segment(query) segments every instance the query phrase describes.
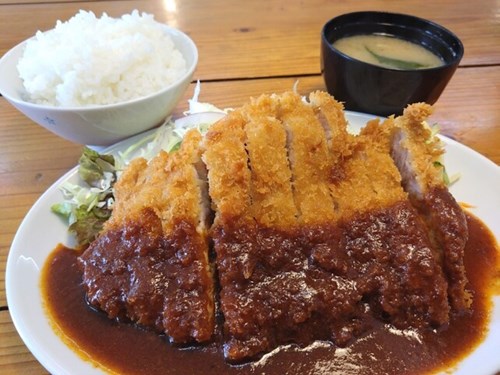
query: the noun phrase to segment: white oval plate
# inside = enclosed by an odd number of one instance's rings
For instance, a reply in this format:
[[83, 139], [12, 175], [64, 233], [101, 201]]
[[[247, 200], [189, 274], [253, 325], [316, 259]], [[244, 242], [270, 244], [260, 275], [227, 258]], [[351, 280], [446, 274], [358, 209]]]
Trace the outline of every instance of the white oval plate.
[[[56, 215], [50, 212], [51, 205], [63, 199], [58, 187], [67, 180], [78, 182], [76, 166], [59, 179], [41, 196], [28, 213], [20, 226], [12, 244], [7, 261], [6, 278], [6, 288], [9, 310], [15, 326], [27, 347], [45, 368], [54, 375], [70, 374], [75, 375], [102, 374], [102, 371], [85, 361], [63, 343], [51, 327], [50, 321], [44, 310], [40, 288], [40, 274], [46, 259], [59, 242], [71, 246], [73, 242], [67, 231], [67, 225]], [[445, 164], [450, 175], [460, 172], [462, 178], [449, 189], [457, 200], [472, 205], [470, 211], [484, 222], [499, 241], [500, 235], [500, 168], [490, 160], [463, 145], [442, 136], [446, 146]], [[494, 309], [486, 338], [478, 347], [454, 369], [454, 374], [463, 374], [490, 375], [500, 370], [500, 296], [494, 297]], [[356, 132], [369, 120], [375, 116], [350, 112], [346, 113], [352, 131]], [[142, 134], [121, 142], [104, 150], [111, 153], [124, 150], [146, 135]]]

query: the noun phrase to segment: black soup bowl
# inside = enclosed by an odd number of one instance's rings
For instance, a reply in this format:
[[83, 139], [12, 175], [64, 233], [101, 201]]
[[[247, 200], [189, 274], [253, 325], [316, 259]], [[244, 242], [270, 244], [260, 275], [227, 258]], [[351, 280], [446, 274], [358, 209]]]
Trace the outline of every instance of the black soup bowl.
[[[408, 104], [418, 102], [435, 103], [454, 73], [464, 53], [463, 45], [456, 35], [436, 23], [409, 15], [374, 11], [366, 11], [343, 14], [330, 20], [324, 25], [321, 35], [321, 68], [327, 91], [338, 100], [344, 103], [346, 109], [384, 116], [393, 114], [399, 115]], [[361, 61], [344, 54], [331, 44], [343, 37], [375, 34], [395, 37], [421, 45], [435, 54], [443, 61], [443, 65], [431, 68], [401, 70], [383, 67]]]

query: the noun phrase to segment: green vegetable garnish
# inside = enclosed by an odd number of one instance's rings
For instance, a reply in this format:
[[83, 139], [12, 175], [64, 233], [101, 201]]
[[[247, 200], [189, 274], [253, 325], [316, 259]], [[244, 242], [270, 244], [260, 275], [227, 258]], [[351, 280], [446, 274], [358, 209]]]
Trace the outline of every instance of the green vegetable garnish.
[[171, 148], [169, 152], [173, 152], [179, 150], [182, 143], [182, 141], [177, 142], [175, 145], [174, 144]]
[[100, 182], [104, 177], [105, 172], [115, 173], [115, 161], [113, 155], [101, 155], [97, 152], [89, 148], [85, 147], [79, 161], [79, 167], [78, 171], [81, 178], [88, 184], [94, 187], [98, 187]]
[[[442, 173], [442, 179], [446, 186], [450, 186], [460, 179], [460, 173], [456, 173], [450, 176], [447, 171], [444, 165], [441, 161], [437, 160], [433, 162], [433, 166], [441, 169]], [[440, 130], [439, 126], [436, 122], [430, 127], [424, 120], [423, 125], [430, 130], [429, 138], [425, 142], [427, 145], [435, 141], [439, 141], [437, 138]]]
[[117, 171], [115, 167], [115, 158], [111, 155], [102, 155], [95, 151], [85, 147], [79, 161], [78, 173], [84, 183], [77, 185], [67, 182], [60, 187], [66, 199], [64, 202], [54, 204], [51, 208], [52, 212], [56, 213], [67, 219], [69, 224], [69, 231], [74, 234], [78, 242], [79, 246], [86, 246], [95, 239], [102, 228], [105, 221], [110, 217], [112, 209], [113, 199], [112, 187], [117, 178]]
[[447, 187], [448, 186], [450, 185], [450, 180], [445, 167], [442, 163], [438, 161], [434, 161], [433, 164], [436, 168], [441, 168], [442, 170], [442, 175], [443, 181]]
[[429, 127], [431, 133], [429, 137], [426, 141], [426, 144], [433, 142], [439, 133], [440, 132], [440, 128], [438, 124], [436, 123], [433, 124], [433, 125]]
[[[74, 234], [80, 246], [86, 246], [96, 238], [98, 233], [102, 230], [104, 223], [109, 217], [111, 213], [110, 211], [102, 209], [94, 209], [89, 211], [86, 206], [81, 206], [76, 209], [76, 221], [69, 226], [69, 231]], [[96, 210], [102, 214], [105, 211], [109, 211], [104, 216], [96, 215]]]
[[403, 60], [386, 57], [378, 54], [370, 49], [369, 47], [365, 46], [365, 49], [375, 58], [376, 58], [379, 63], [391, 66], [397, 69], [407, 70], [411, 69], [415, 69], [424, 68], [428, 66], [417, 62]]

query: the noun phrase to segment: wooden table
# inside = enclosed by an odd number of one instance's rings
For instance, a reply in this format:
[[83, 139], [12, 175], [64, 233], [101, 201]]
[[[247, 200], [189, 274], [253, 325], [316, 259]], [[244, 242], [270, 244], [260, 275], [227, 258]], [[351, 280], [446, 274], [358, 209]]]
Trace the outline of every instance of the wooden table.
[[[135, 9], [154, 14], [156, 19], [181, 29], [193, 38], [199, 48], [200, 60], [193, 79], [202, 81], [201, 100], [223, 107], [239, 106], [251, 96], [291, 89], [297, 80], [299, 93], [325, 88], [320, 72], [319, 37], [322, 25], [330, 18], [345, 12], [365, 10], [382, 10], [406, 13], [433, 20], [454, 31], [461, 39], [465, 47], [465, 55], [459, 68], [436, 105], [432, 120], [439, 123], [443, 134], [468, 146], [500, 165], [500, 25], [498, 21], [500, 6], [497, 0], [442, 0], [424, 3], [419, 0], [395, 1], [373, 0], [320, 1], [266, 0], [246, 2], [223, 0], [80, 1], [62, 0], [24, 0], [18, 1], [0, 0], [0, 55], [36, 32], [52, 28], [58, 19], [67, 20], [80, 9], [91, 10], [100, 16], [103, 11], [115, 17]], [[42, 374], [46, 372], [24, 345], [11, 322], [5, 291], [5, 270], [8, 252], [17, 228], [32, 205], [55, 180], [75, 165], [82, 150], [82, 146], [59, 138], [25, 117], [0, 96], [0, 374]], [[175, 111], [178, 116], [187, 107], [184, 99]], [[192, 84], [184, 98], [192, 97], [193, 88]]]

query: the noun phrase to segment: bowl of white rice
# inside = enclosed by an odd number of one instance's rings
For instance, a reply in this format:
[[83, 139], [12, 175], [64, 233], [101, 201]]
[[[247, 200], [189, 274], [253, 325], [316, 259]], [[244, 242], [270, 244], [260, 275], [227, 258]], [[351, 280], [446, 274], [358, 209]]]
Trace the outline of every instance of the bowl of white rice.
[[81, 11], [67, 21], [57, 21], [55, 28], [44, 32], [39, 31], [36, 35], [13, 48], [0, 59], [0, 93], [14, 106], [32, 120], [61, 137], [77, 143], [91, 145], [108, 145], [160, 125], [170, 115], [190, 83], [198, 61], [198, 53], [195, 43], [183, 32], [156, 21], [152, 15], [135, 11], [115, 19], [105, 14], [98, 18], [91, 12]]

